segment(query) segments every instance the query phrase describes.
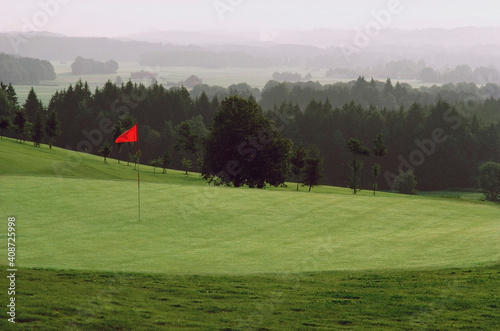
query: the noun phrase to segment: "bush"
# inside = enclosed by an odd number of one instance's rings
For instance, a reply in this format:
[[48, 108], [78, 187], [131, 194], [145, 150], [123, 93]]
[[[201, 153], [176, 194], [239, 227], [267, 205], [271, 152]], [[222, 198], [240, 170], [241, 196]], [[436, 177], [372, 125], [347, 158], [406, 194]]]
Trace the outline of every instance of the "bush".
[[480, 166], [479, 171], [479, 184], [485, 195], [485, 199], [489, 201], [493, 201], [500, 202], [500, 164], [493, 162], [486, 162]]
[[405, 172], [400, 171], [398, 176], [396, 177], [395, 182], [395, 188], [398, 192], [402, 194], [417, 195], [417, 191], [416, 188], [417, 182], [415, 178], [415, 176], [412, 170], [409, 170]]

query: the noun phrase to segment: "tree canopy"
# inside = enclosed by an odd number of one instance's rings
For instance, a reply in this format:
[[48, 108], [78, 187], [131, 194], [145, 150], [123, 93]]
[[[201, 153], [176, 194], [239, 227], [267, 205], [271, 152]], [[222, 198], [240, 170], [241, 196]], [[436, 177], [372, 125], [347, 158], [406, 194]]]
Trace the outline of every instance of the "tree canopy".
[[236, 187], [244, 185], [262, 188], [267, 184], [278, 186], [284, 183], [287, 173], [288, 159], [291, 149], [291, 143], [283, 138], [271, 121], [264, 116], [257, 104], [252, 101], [243, 99], [239, 97], [231, 97], [224, 100], [221, 105], [221, 109], [215, 115], [212, 129], [206, 140], [202, 174], [204, 178], [216, 184], [234, 185]]

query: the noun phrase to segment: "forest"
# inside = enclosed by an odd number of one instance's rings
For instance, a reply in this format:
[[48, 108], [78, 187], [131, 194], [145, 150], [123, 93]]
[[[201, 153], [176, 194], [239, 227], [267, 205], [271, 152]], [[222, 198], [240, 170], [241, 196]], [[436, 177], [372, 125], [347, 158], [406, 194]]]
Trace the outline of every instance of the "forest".
[[53, 65], [48, 61], [25, 57], [17, 57], [3, 53], [0, 53], [0, 81], [10, 82], [13, 84], [24, 84], [28, 85], [32, 84], [34, 85], [38, 84], [42, 81], [50, 80], [54, 80], [56, 76]]
[[[141, 149], [141, 162], [146, 163], [168, 154], [173, 168], [184, 169], [183, 160], [187, 156], [177, 147], [187, 124], [200, 141], [189, 156], [194, 171], [201, 171], [204, 150], [202, 142], [212, 128], [214, 118], [226, 96], [238, 96], [256, 102], [263, 114], [274, 123], [276, 130], [295, 146], [316, 147], [322, 160], [323, 175], [321, 183], [344, 187], [348, 185], [350, 174], [349, 163], [353, 155], [346, 149], [346, 141], [355, 138], [371, 149], [377, 136], [381, 135], [387, 146], [387, 155], [379, 158], [372, 154], [362, 158], [365, 165], [359, 174], [362, 189], [371, 189], [372, 180], [370, 165], [376, 162], [381, 165], [381, 178], [379, 188], [385, 190], [391, 189], [391, 179], [401, 170], [413, 169], [420, 191], [459, 188], [478, 188], [478, 168], [487, 161], [500, 162], [500, 103], [497, 84], [489, 84], [479, 87], [472, 83], [449, 84], [438, 86], [415, 88], [403, 83], [393, 84], [389, 78], [384, 82], [359, 77], [356, 81], [326, 85], [312, 82], [282, 83], [271, 80], [262, 91], [243, 83], [224, 88], [199, 84], [189, 91], [184, 87], [167, 88], [157, 83], [146, 85], [128, 82], [118, 86], [109, 81], [102, 87], [91, 91], [86, 82], [80, 81], [54, 94], [46, 107], [40, 104], [33, 90], [26, 101], [18, 100], [12, 85], [0, 84], [0, 121], [2, 134], [20, 138], [32, 134], [16, 127], [16, 117], [23, 112], [33, 132], [36, 122], [45, 121], [56, 114], [60, 132], [54, 139], [55, 146], [97, 154], [104, 144], [111, 146], [110, 157], [133, 162], [134, 146], [117, 147], [113, 142], [117, 135], [138, 123]], [[49, 138], [46, 134], [40, 141], [47, 142]], [[290, 181], [294, 177], [290, 173], [285, 175]]]
[[88, 59], [78, 56], [75, 60], [71, 65], [72, 73], [74, 75], [102, 74], [116, 74], [119, 67], [117, 62], [113, 60], [110, 60], [106, 62], [100, 62], [93, 59]]

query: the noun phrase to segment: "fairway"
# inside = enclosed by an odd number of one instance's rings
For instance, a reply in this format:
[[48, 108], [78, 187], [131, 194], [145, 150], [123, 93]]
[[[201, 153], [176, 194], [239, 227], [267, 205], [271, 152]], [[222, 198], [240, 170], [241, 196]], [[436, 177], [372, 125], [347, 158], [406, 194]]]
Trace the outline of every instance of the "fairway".
[[[111, 160], [108, 165], [102, 163], [102, 158], [80, 153], [80, 160], [55, 177], [54, 169], [62, 169], [58, 161], [64, 165], [69, 152], [59, 149], [35, 148], [28, 144], [17, 144], [11, 139], [0, 140], [2, 217], [15, 216], [17, 221], [18, 249], [17, 263], [24, 267], [181, 274], [242, 274], [287, 273], [344, 270], [375, 270], [462, 267], [496, 263], [500, 257], [498, 205], [479, 201], [415, 197], [384, 193], [374, 196], [367, 190], [356, 196], [346, 189], [324, 187], [308, 192], [304, 189], [296, 193], [294, 187], [264, 190], [208, 186], [197, 174], [184, 175], [169, 169], [166, 174], [154, 174], [151, 167], [142, 166], [141, 203], [141, 222], [137, 214], [137, 184], [133, 167]], [[16, 158], [29, 161], [13, 167]]]
[[[437, 192], [422, 196], [408, 196], [379, 192], [375, 197], [369, 190], [353, 195], [349, 189], [324, 186], [296, 191], [293, 182], [286, 187], [260, 189], [211, 187], [194, 172], [186, 176], [182, 171], [170, 170], [165, 174], [141, 164], [141, 221], [137, 213], [137, 173], [133, 165], [111, 159], [105, 165], [100, 157], [43, 145], [39, 148], [4, 137], [0, 142], [0, 217], [5, 221], [13, 215], [16, 219], [16, 325], [0, 318], [1, 330], [283, 330], [379, 329], [390, 330], [413, 329], [498, 329], [500, 300], [498, 296], [499, 224], [499, 205], [480, 200], [476, 193]], [[7, 246], [7, 228], [5, 224], [0, 244]], [[6, 271], [8, 261], [5, 257], [0, 264]]]

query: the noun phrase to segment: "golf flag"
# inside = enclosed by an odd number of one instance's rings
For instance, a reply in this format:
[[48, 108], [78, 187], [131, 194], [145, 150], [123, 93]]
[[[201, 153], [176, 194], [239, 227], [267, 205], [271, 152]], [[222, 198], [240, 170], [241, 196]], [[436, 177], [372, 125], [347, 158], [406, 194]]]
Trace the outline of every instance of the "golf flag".
[[126, 131], [118, 137], [116, 138], [115, 143], [119, 143], [132, 142], [138, 141], [137, 132], [137, 123], [135, 126], [130, 129]]
[[137, 142], [137, 163], [138, 195], [138, 218], [139, 222], [141, 220], [140, 213], [140, 186], [139, 165], [140, 163], [139, 158], [140, 154], [139, 153], [139, 145], [137, 129], [137, 124], [130, 129], [126, 131], [118, 137], [116, 138], [115, 143]]

